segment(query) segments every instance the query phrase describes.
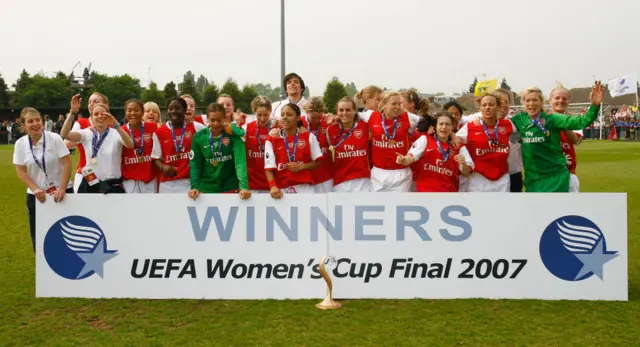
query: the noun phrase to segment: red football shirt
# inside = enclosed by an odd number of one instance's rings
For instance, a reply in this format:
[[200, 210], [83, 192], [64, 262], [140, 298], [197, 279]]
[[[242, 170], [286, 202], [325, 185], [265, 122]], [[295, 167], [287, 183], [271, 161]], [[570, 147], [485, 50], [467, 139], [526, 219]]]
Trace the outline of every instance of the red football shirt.
[[411, 144], [411, 141], [409, 133], [410, 123], [407, 112], [397, 116], [397, 123], [395, 135], [392, 139], [387, 139], [383, 127], [386, 127], [388, 136], [392, 138], [394, 131], [394, 119], [383, 119], [381, 112], [375, 111], [369, 116], [368, 124], [371, 132], [372, 146], [372, 158], [373, 166], [381, 169], [390, 170], [404, 169], [406, 167], [396, 163], [397, 153], [406, 155]]
[[309, 126], [309, 122], [306, 116], [301, 118], [303, 125], [309, 132], [313, 133], [318, 141], [323, 156], [320, 162], [320, 166], [314, 170], [311, 171], [313, 179], [315, 184], [323, 183], [333, 178], [333, 164], [328, 148], [329, 147], [326, 136], [326, 133], [328, 126], [323, 118], [319, 124], [320, 125], [314, 128]]
[[[336, 146], [344, 136], [348, 134], [350, 129], [342, 129], [339, 124], [333, 124], [327, 129], [330, 145], [334, 146], [335, 152], [335, 163], [333, 163], [334, 174], [333, 172], [334, 186], [354, 179], [370, 178], [369, 147], [369, 129], [368, 124], [362, 121], [358, 121], [350, 135], [344, 139], [340, 145]], [[327, 157], [331, 161], [331, 153], [327, 153]]]
[[[303, 170], [296, 173], [288, 170], [287, 165], [289, 161], [283, 138], [270, 136], [265, 145], [265, 170], [270, 170], [275, 171], [275, 178], [277, 186], [282, 189], [298, 185], [307, 184], [312, 185], [314, 182], [312, 174], [310, 170]], [[322, 156], [319, 144], [315, 136], [309, 132], [305, 132], [298, 135], [298, 142], [295, 151], [295, 162], [304, 163], [308, 163], [316, 160]], [[295, 135], [293, 136], [287, 136], [287, 142], [290, 149], [288, 153], [294, 154], [294, 145]]]
[[[154, 149], [152, 155], [152, 159], [157, 159], [162, 158], [164, 165], [169, 165], [177, 168], [177, 174], [170, 178], [162, 175], [160, 181], [163, 182], [181, 179], [190, 179], [190, 174], [189, 164], [192, 139], [197, 131], [193, 122], [186, 125], [182, 150], [176, 153], [176, 144], [180, 144], [183, 136], [182, 132], [182, 128], [175, 129], [176, 141], [173, 140], [172, 131], [170, 122], [167, 122], [165, 126], [160, 127], [156, 132], [154, 142]], [[200, 125], [198, 130], [203, 126]]]
[[[569, 170], [574, 175], [576, 170], [577, 164], [577, 158], [575, 148], [573, 144], [569, 143], [569, 142], [564, 132], [565, 131], [561, 131], [560, 136], [562, 150], [567, 160], [567, 166]], [[579, 138], [583, 137], [582, 131], [574, 131]]]
[[264, 146], [269, 136], [267, 127], [258, 127], [258, 122], [254, 121], [246, 124], [243, 128], [245, 131], [245, 140], [246, 159], [248, 178], [249, 190], [270, 190], [265, 174], [264, 151]]
[[[465, 146], [455, 149], [452, 145], [446, 161], [444, 159], [445, 155], [441, 153], [433, 136], [424, 135], [414, 143], [409, 153], [413, 154], [416, 159], [417, 169], [415, 173], [416, 189], [419, 192], [459, 192], [459, 187], [460, 165], [453, 158], [459, 154], [465, 156], [467, 163], [471, 164], [471, 158]], [[443, 151], [448, 151], [449, 147], [448, 142], [441, 143]], [[421, 152], [421, 155], [417, 155], [416, 152]]]
[[[475, 165], [474, 171], [480, 173], [488, 179], [494, 181], [509, 173], [508, 160], [510, 150], [509, 137], [513, 132], [514, 126], [510, 120], [500, 119], [497, 124], [498, 128], [498, 140], [500, 145], [493, 145], [485, 133], [482, 125], [476, 125], [472, 122], [465, 124], [461, 130], [456, 134], [461, 140], [467, 144], [467, 148]], [[495, 139], [494, 134], [494, 130], [495, 126], [487, 126], [488, 133]]]
[[[125, 180], [131, 180], [142, 181], [147, 183], [156, 178], [157, 174], [156, 170], [152, 162], [151, 156], [153, 147], [153, 136], [156, 132], [158, 127], [157, 123], [144, 122], [144, 136], [141, 130], [133, 130], [133, 138], [135, 150], [129, 148], [123, 147], [121, 164], [122, 178]], [[121, 126], [125, 132], [131, 135], [128, 124]], [[143, 151], [141, 156], [137, 156], [137, 152], [141, 147]]]

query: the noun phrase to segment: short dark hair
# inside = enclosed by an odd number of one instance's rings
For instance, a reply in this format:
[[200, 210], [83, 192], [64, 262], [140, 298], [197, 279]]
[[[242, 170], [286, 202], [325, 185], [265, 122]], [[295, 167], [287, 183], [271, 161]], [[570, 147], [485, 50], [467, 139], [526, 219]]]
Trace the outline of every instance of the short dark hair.
[[183, 98], [177, 97], [171, 97], [167, 102], [167, 109], [173, 101], [177, 101], [183, 108], [186, 111], [188, 107], [186, 102]]
[[224, 117], [226, 111], [223, 105], [216, 103], [212, 103], [210, 104], [209, 104], [206, 112], [207, 116], [209, 113], [222, 113]]
[[302, 92], [303, 92], [307, 89], [303, 80], [298, 74], [294, 73], [288, 73], [284, 78], [283, 83], [284, 81], [285, 90], [286, 92], [286, 85], [288, 81], [294, 78], [297, 78], [300, 82], [302, 88]]
[[444, 111], [448, 110], [452, 106], [457, 108], [461, 115], [463, 114], [463, 107], [455, 100], [451, 100], [443, 105], [443, 109]]

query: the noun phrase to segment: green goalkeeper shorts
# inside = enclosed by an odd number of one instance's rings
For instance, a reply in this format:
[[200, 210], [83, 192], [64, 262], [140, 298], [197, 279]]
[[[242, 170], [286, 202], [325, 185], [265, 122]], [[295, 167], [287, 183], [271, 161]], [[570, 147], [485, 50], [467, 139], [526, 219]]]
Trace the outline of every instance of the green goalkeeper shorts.
[[525, 179], [524, 183], [526, 192], [561, 192], [568, 193], [570, 184], [570, 173], [567, 169], [557, 174], [547, 176], [534, 179], [527, 179], [525, 173]]

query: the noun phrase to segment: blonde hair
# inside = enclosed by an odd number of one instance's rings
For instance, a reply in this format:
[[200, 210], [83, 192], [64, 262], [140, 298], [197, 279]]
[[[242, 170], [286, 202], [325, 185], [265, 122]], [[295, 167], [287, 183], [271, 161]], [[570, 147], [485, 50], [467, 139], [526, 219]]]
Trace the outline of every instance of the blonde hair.
[[343, 102], [347, 102], [351, 103], [352, 106], [354, 111], [356, 111], [356, 119], [358, 118], [357, 111], [357, 105], [355, 101], [351, 98], [347, 96], [340, 99], [336, 104], [336, 111], [337, 109], [339, 104]]
[[381, 99], [379, 107], [379, 111], [382, 111], [383, 106], [387, 104], [390, 98], [396, 96], [401, 97], [403, 96], [399, 93], [395, 91], [386, 91], [382, 93]]
[[543, 104], [545, 101], [545, 99], [542, 92], [540, 88], [536, 87], [528, 87], [521, 92], [521, 96], [523, 103], [527, 94], [533, 93], [537, 93], [539, 98]]
[[105, 109], [108, 112], [110, 112], [108, 104], [100, 103], [96, 103], [93, 108], [92, 113], [90, 116], [93, 116], [93, 112], [95, 111], [97, 107], [101, 107]]
[[512, 92], [506, 89], [500, 88], [493, 91], [492, 94], [502, 95], [506, 95], [508, 98], [510, 104], [513, 100], [512, 95]]
[[326, 109], [324, 102], [322, 97], [316, 96], [312, 97], [306, 102], [304, 106], [304, 110], [309, 113], [313, 112], [317, 112], [324, 113]]
[[195, 104], [195, 100], [194, 97], [189, 94], [184, 94], [179, 97], [183, 99], [188, 98], [194, 101]]
[[499, 96], [499, 93], [495, 93], [495, 91], [491, 93], [484, 93], [479, 96], [474, 100], [477, 105], [480, 105], [482, 99], [488, 96], [491, 97], [493, 97], [496, 101], [498, 107], [502, 107], [503, 106], [502, 101]]
[[[103, 94], [99, 92], [94, 92], [90, 95], [92, 96], [95, 95], [99, 96], [102, 100], [102, 104], [110, 105], [109, 100], [106, 95]], [[99, 102], [98, 104], [100, 104]]]
[[161, 113], [160, 109], [157, 103], [149, 101], [144, 104], [143, 107], [144, 112], [147, 112], [148, 110], [152, 110], [156, 112], [158, 115], [158, 119], [157, 123], [160, 125], [162, 124]]
[[553, 96], [554, 92], [559, 91], [565, 91], [569, 97], [570, 100], [571, 96], [571, 95], [569, 90], [562, 85], [562, 84], [558, 82], [554, 88], [551, 91], [549, 95], [549, 99], [551, 99]]
[[408, 102], [410, 102], [414, 104], [416, 114], [422, 117], [428, 116], [429, 107], [430, 107], [428, 100], [419, 96], [419, 94], [414, 90], [411, 89], [400, 93], [403, 98]]
[[272, 109], [271, 101], [265, 96], [261, 95], [259, 95], [252, 100], [251, 105], [252, 112], [255, 113], [259, 107], [264, 107], [271, 111]]
[[383, 93], [382, 89], [374, 85], [369, 85], [361, 90], [355, 95], [355, 99], [363, 103], [366, 103], [366, 101], [373, 98], [378, 94]]

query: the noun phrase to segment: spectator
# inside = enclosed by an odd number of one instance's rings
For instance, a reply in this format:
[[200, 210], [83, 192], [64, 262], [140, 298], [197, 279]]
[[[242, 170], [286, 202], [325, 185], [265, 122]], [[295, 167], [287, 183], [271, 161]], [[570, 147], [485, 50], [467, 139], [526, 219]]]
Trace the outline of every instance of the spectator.
[[52, 120], [51, 120], [47, 114], [45, 114], [44, 117], [44, 121], [45, 131], [52, 132], [53, 130], [53, 125], [54, 125]]

